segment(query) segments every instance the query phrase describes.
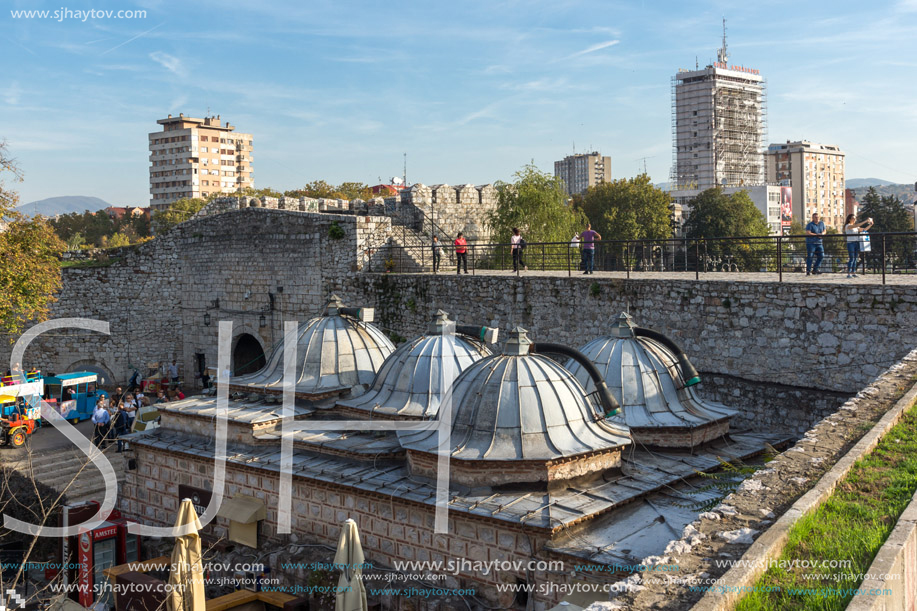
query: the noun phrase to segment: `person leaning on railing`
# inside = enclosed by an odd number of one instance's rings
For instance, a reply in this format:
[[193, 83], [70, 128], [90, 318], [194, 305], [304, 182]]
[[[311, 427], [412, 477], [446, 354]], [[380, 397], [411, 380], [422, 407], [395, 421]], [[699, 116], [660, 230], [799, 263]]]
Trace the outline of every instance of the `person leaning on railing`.
[[587, 223], [584, 231], [578, 236], [582, 242], [584, 275], [590, 274], [594, 274], [594, 263], [595, 241], [602, 240], [602, 236], [597, 232], [591, 229], [591, 224]]

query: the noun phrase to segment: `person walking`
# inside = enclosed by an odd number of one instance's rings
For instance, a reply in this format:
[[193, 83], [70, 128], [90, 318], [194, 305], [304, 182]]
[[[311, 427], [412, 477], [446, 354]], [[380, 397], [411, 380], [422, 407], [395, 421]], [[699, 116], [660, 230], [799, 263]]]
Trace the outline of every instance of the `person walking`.
[[439, 241], [438, 236], [434, 235], [432, 243], [433, 267], [433, 272], [436, 273], [438, 272], [440, 265], [442, 253], [442, 247]]
[[457, 274], [461, 273], [463, 266], [464, 268], [464, 273], [468, 275], [467, 262], [467, 242], [462, 232], [459, 232], [454, 242], [457, 261]]
[[112, 424], [113, 434], [117, 441], [117, 453], [123, 453], [124, 443], [122, 436], [128, 434], [131, 430], [131, 429], [128, 423], [128, 418], [125, 405], [121, 404], [113, 416]]
[[584, 275], [594, 274], [594, 263], [595, 241], [603, 238], [598, 232], [591, 229], [591, 224], [587, 223], [584, 231], [579, 236], [582, 243], [582, 247]]
[[[819, 220], [819, 213], [813, 213], [811, 222], [808, 223], [805, 228], [807, 253], [806, 260], [806, 276], [821, 274], [819, 268], [824, 257], [823, 236], [826, 231], [825, 224]], [[815, 260], [813, 264], [813, 256]]]
[[847, 278], [853, 278], [857, 277], [856, 271], [861, 242], [860, 235], [861, 232], [869, 229], [873, 224], [871, 217], [860, 223], [856, 223], [856, 216], [850, 213], [845, 220], [843, 231], [846, 236], [846, 243], [848, 252], [847, 273]]
[[93, 443], [100, 448], [108, 433], [111, 420], [111, 417], [104, 405], [104, 401], [98, 400], [91, 419], [94, 425]]
[[519, 269], [523, 269], [527, 271], [527, 267], [524, 262], [524, 256], [525, 241], [522, 237], [519, 229], [514, 227], [512, 230], [513, 235], [511, 237], [511, 247], [513, 263], [513, 269], [514, 273], [518, 273]]

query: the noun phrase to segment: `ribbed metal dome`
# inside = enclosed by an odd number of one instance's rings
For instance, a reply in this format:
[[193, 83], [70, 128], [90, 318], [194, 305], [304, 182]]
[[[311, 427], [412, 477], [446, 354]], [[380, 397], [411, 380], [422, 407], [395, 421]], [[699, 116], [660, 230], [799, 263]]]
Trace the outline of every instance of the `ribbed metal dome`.
[[[626, 431], [620, 426], [597, 419], [599, 412], [586, 397], [582, 386], [559, 364], [545, 356], [528, 354], [531, 343], [524, 330], [518, 327], [511, 332], [502, 354], [490, 356], [475, 363], [463, 372], [455, 382], [453, 396], [452, 459], [499, 461], [550, 460], [623, 446], [630, 442]], [[398, 432], [403, 446], [410, 450], [433, 453], [438, 448], [438, 435], [434, 432]]]
[[[444, 328], [451, 323], [445, 312], [439, 311], [426, 334], [402, 345], [386, 359], [369, 390], [358, 398], [337, 402], [340, 406], [354, 408], [377, 414], [418, 418], [433, 418], [438, 411], [442, 394], [466, 368], [491, 353], [485, 345], [458, 334], [444, 335]], [[443, 380], [444, 375], [450, 379]]]
[[[612, 328], [611, 335], [591, 341], [580, 349], [597, 367], [622, 408], [623, 421], [619, 415], [612, 418], [623, 422], [631, 429], [682, 427], [697, 427], [731, 418], [737, 411], [721, 404], [701, 400], [696, 394], [693, 387], [686, 387], [675, 356], [666, 346], [650, 338], [635, 336], [632, 320], [626, 313], [622, 313]], [[594, 386], [585, 370], [572, 359], [565, 365], [589, 393], [594, 391]]]
[[[386, 358], [395, 350], [392, 342], [376, 327], [340, 313], [343, 305], [337, 296], [332, 296], [323, 315], [298, 325], [297, 345], [296, 394], [308, 398], [345, 391], [359, 384], [369, 385]], [[231, 378], [229, 386], [253, 392], [263, 391], [274, 392], [283, 392], [283, 365], [284, 339], [281, 339], [274, 347], [265, 367], [255, 373]]]

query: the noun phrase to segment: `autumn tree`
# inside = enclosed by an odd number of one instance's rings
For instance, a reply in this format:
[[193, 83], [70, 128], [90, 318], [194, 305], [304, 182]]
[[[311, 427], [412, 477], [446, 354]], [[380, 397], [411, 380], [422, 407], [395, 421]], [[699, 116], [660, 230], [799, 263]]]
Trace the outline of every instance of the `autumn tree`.
[[315, 180], [298, 189], [286, 191], [284, 195], [291, 197], [328, 198], [332, 198], [336, 188], [323, 180]]
[[206, 200], [198, 198], [184, 198], [173, 202], [166, 210], [158, 210], [153, 213], [152, 224], [156, 233], [160, 235], [179, 224], [189, 219], [204, 207]]
[[21, 180], [21, 175], [13, 159], [9, 156], [5, 142], [0, 141], [0, 214], [4, 227], [0, 235], [0, 317], [0, 329], [12, 338], [21, 334], [27, 323], [44, 320], [61, 284], [60, 257], [65, 246], [48, 222], [42, 217], [27, 218], [15, 210], [18, 200], [18, 194], [6, 186], [3, 178], [10, 177], [14, 180]]

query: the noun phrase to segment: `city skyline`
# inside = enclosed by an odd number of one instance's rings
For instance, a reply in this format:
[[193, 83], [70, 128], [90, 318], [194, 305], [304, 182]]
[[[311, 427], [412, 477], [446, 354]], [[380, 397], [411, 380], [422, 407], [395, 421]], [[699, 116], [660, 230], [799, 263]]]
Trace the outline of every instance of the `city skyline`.
[[26, 176], [16, 186], [24, 202], [61, 195], [91, 195], [119, 205], [148, 203], [148, 132], [167, 113], [195, 116], [220, 115], [257, 140], [259, 150], [255, 186], [290, 190], [312, 180], [377, 182], [402, 173], [403, 153], [407, 152], [407, 180], [430, 184], [505, 181], [530, 160], [550, 174], [555, 161], [574, 152], [598, 150], [612, 158], [613, 178], [630, 177], [647, 168], [654, 182], [668, 181], [672, 156], [670, 79], [676, 70], [714, 62], [725, 16], [730, 62], [759, 70], [768, 86], [768, 143], [805, 140], [837, 145], [847, 153], [847, 177], [878, 177], [904, 183], [917, 179], [917, 157], [907, 138], [917, 125], [916, 85], [906, 74], [916, 63], [917, 1], [908, 0], [864, 8], [852, 3], [799, 5], [782, 2], [736, 8], [719, 2], [690, 7], [666, 2], [655, 6], [599, 3], [469, 4], [458, 7], [350, 3], [345, 6], [248, 6], [242, 3], [208, 3], [181, 9], [159, 2], [113, 5], [104, 2], [87, 8], [147, 11], [142, 19], [14, 18], [11, 11], [68, 8], [15, 2], [0, 18], [8, 65], [0, 82], [0, 133]]

